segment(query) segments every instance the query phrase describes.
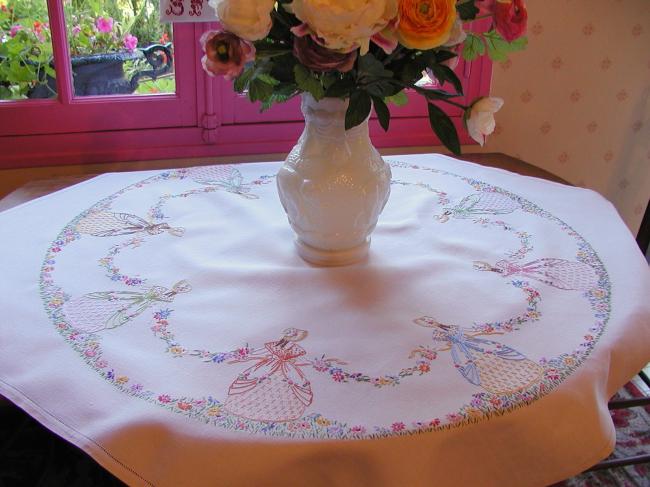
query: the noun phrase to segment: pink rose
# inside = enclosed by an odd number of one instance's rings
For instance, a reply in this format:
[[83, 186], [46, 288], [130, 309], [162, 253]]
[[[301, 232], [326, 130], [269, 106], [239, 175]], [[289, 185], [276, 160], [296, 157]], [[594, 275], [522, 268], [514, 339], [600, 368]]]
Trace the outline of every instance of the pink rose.
[[123, 41], [123, 45], [125, 49], [126, 49], [130, 52], [132, 52], [136, 49], [138, 41], [137, 37], [132, 35], [132, 34], [127, 33], [124, 37]]
[[255, 48], [251, 42], [242, 39], [231, 33], [222, 31], [208, 31], [201, 36], [200, 42], [205, 53], [202, 59], [202, 65], [205, 71], [211, 76], [218, 75], [222, 75], [227, 79], [232, 79], [240, 75], [244, 69], [245, 63], [255, 60]]
[[113, 28], [114, 20], [110, 17], [98, 17], [95, 22], [95, 26], [98, 32], [105, 33], [110, 33]]
[[388, 23], [388, 25], [382, 30], [376, 33], [371, 37], [371, 41], [383, 49], [386, 54], [392, 53], [398, 44], [397, 33], [397, 29], [399, 22], [399, 17], [396, 17]]
[[495, 17], [496, 29], [501, 36], [506, 40], [510, 42], [520, 37], [525, 33], [527, 25], [527, 11], [525, 6], [523, 0], [497, 0], [495, 7]]
[[312, 70], [323, 72], [338, 70], [340, 72], [346, 72], [351, 70], [357, 57], [357, 51], [355, 50], [348, 53], [337, 52], [317, 44], [311, 37], [311, 35], [294, 38], [293, 52], [296, 58], [306, 67]]

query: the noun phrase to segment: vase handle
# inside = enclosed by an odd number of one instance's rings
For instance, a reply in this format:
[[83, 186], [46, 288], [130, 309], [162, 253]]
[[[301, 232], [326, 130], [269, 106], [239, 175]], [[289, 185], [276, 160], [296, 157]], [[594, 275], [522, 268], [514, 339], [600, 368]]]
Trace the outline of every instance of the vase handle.
[[154, 44], [146, 48], [140, 49], [147, 61], [154, 69], [138, 71], [132, 76], [129, 82], [133, 91], [136, 90], [141, 78], [148, 77], [153, 80], [172, 71], [173, 65], [173, 59], [171, 47], [171, 43], [164, 44]]

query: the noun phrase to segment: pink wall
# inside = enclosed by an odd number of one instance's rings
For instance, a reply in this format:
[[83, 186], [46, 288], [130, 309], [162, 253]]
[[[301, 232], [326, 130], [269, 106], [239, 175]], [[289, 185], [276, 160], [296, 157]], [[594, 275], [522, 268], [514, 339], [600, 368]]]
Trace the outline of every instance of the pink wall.
[[494, 65], [492, 93], [505, 99], [505, 105], [497, 114], [497, 130], [488, 142], [487, 150], [505, 152], [556, 174], [574, 184], [595, 190], [612, 201], [632, 232], [636, 234], [650, 196], [650, 2], [646, 0], [574, 0], [570, 2], [559, 2], [551, 9], [548, 2], [528, 1], [529, 43], [526, 51], [513, 54], [508, 62]]

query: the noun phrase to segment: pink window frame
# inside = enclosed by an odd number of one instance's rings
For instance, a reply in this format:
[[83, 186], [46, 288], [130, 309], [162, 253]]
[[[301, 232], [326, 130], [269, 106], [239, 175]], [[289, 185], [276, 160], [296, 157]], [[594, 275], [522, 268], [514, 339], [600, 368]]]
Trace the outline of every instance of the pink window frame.
[[[238, 95], [233, 93], [231, 81], [209, 77], [201, 70], [198, 40], [204, 30], [214, 28], [215, 24], [177, 24], [174, 29], [177, 95], [87, 97], [75, 99], [72, 94], [69, 62], [56, 63], [63, 66], [63, 75], [58, 77], [59, 100], [32, 100], [0, 103], [0, 168], [138, 160], [203, 157], [288, 152], [301, 132], [304, 124], [297, 108], [298, 100], [280, 106], [260, 116], [248, 102], [237, 101]], [[370, 123], [372, 139], [377, 147], [437, 146], [441, 144], [431, 131], [424, 103], [417, 97], [407, 105], [393, 110], [389, 132], [385, 133], [374, 119]], [[464, 102], [489, 93], [492, 64], [489, 59], [482, 57], [470, 63], [461, 63], [457, 72], [466, 78]], [[50, 9], [55, 59], [68, 59], [61, 0], [47, 0]], [[462, 144], [474, 144], [464, 129], [460, 109], [446, 109], [458, 130]], [[476, 22], [476, 29], [484, 28], [484, 23]]]

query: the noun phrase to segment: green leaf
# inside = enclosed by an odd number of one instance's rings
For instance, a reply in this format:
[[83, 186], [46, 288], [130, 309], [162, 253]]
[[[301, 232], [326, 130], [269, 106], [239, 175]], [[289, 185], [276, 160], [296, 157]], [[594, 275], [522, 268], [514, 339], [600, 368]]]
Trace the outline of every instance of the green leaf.
[[515, 40], [510, 43], [509, 45], [512, 52], [519, 51], [526, 49], [526, 48], [528, 44], [528, 38], [524, 36], [522, 36]]
[[278, 98], [286, 97], [286, 99], [290, 98], [298, 94], [298, 86], [294, 83], [282, 83], [274, 88], [274, 97]]
[[372, 100], [375, 112], [377, 115], [378, 120], [382, 128], [387, 132], [389, 128], [390, 116], [390, 112], [386, 104], [381, 98], [373, 96]]
[[294, 68], [297, 63], [296, 58], [290, 54], [276, 57], [272, 60], [270, 73], [274, 78], [279, 80], [282, 82], [295, 82]]
[[15, 83], [28, 82], [32, 81], [37, 79], [37, 74], [34, 70], [27, 66], [17, 61], [13, 61], [10, 65], [10, 71], [7, 77], [7, 81]]
[[411, 61], [407, 62], [402, 66], [398, 76], [401, 81], [405, 83], [410, 85], [414, 84], [422, 78], [422, 72], [426, 67], [426, 63], [421, 63]]
[[29, 40], [25, 40], [25, 43], [17, 41], [18, 37], [17, 35], [13, 40], [8, 41], [4, 43], [6, 48], [6, 52], [8, 56], [17, 56], [24, 50], [29, 47], [28, 44]]
[[370, 96], [367, 92], [360, 90], [356, 90], [351, 94], [348, 108], [345, 115], [345, 129], [348, 130], [362, 123], [369, 116], [372, 106], [372, 101]]
[[234, 90], [239, 93], [243, 93], [248, 87], [250, 81], [255, 71], [253, 67], [249, 67], [244, 70], [235, 80], [233, 86]]
[[416, 86], [411, 87], [419, 94], [425, 97], [430, 100], [436, 100], [456, 98], [462, 95], [447, 92], [442, 90], [436, 89], [425, 88]]
[[346, 77], [337, 81], [329, 87], [326, 91], [326, 97], [347, 98], [353, 90], [355, 86], [354, 82], [350, 77]]
[[261, 73], [256, 75], [256, 79], [258, 79], [264, 82], [273, 86], [280, 84], [280, 81], [276, 79], [270, 75], [265, 73]]
[[402, 85], [396, 83], [391, 79], [382, 78], [384, 79], [374, 80], [364, 85], [365, 90], [371, 95], [383, 98], [393, 95], [402, 90]]
[[510, 46], [508, 42], [500, 36], [500, 35], [496, 30], [492, 30], [484, 34], [484, 37], [488, 52], [488, 56], [495, 61], [503, 61], [507, 60], [510, 50]]
[[282, 103], [288, 100], [296, 95], [295, 90], [293, 91], [295, 92], [286, 94], [282, 93], [278, 93], [277, 91], [271, 95], [271, 97], [263, 101], [260, 108], [260, 112], [263, 112], [267, 110], [272, 107], [274, 103]]
[[431, 102], [428, 102], [428, 114], [431, 128], [443, 144], [456, 155], [460, 155], [460, 143], [456, 129], [452, 121], [446, 113]]
[[462, 84], [460, 80], [453, 70], [447, 66], [438, 64], [434, 64], [431, 69], [435, 78], [439, 80], [442, 84], [447, 81], [452, 83], [457, 93], [463, 94], [463, 88]]
[[455, 57], [457, 57], [458, 54], [455, 52], [447, 50], [439, 50], [435, 52], [435, 59], [437, 63], [442, 63]]
[[273, 92], [273, 86], [257, 78], [250, 81], [248, 94], [250, 101], [265, 101], [272, 96]]
[[488, 48], [488, 54], [492, 60], [499, 61], [506, 61], [509, 53], [522, 50], [526, 48], [528, 41], [526, 37], [521, 37], [510, 43], [505, 40], [495, 29], [483, 34]]
[[357, 69], [359, 78], [369, 77], [374, 78], [393, 78], [393, 72], [384, 68], [384, 64], [375, 58], [373, 54], [367, 52], [367, 54], [358, 58]]
[[256, 50], [255, 55], [256, 59], [265, 59], [280, 56], [291, 53], [291, 49], [287, 47], [282, 45], [272, 44], [265, 42], [254, 43]]
[[462, 56], [466, 61], [471, 61], [477, 58], [485, 53], [485, 45], [481, 37], [469, 31], [463, 45]]
[[397, 106], [403, 106], [407, 104], [409, 100], [407, 94], [403, 91], [401, 91], [396, 94], [385, 98], [385, 102], [389, 102]]
[[325, 91], [320, 82], [311, 72], [311, 71], [301, 64], [296, 64], [294, 68], [294, 72], [296, 83], [300, 89], [311, 94], [317, 102], [325, 96]]
[[340, 79], [340, 75], [338, 73], [334, 72], [327, 72], [322, 75], [321, 79], [323, 86], [326, 91], [335, 83]]
[[475, 19], [477, 14], [478, 14], [479, 10], [474, 4], [474, 0], [466, 0], [456, 5], [457, 12], [459, 17], [463, 20], [471, 20]]

